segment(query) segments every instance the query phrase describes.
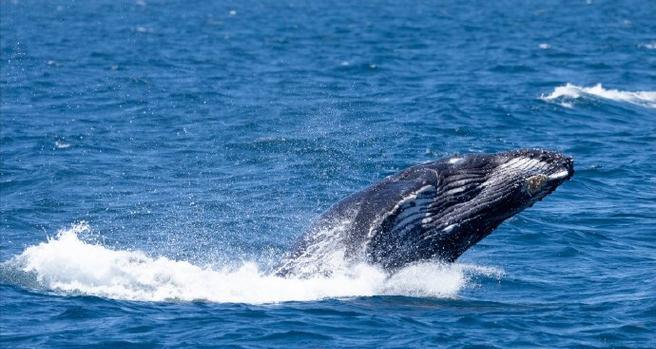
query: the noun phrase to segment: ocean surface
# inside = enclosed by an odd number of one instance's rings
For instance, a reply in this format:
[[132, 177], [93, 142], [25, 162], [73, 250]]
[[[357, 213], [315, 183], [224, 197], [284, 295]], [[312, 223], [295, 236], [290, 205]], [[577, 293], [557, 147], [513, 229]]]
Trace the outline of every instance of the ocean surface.
[[[1, 1], [0, 6], [0, 195], [0, 348], [203, 348], [208, 347], [537, 348], [656, 348], [656, 2], [652, 1], [286, 1], [191, 2], [181, 1]], [[543, 201], [510, 219], [450, 266], [431, 261], [408, 267], [390, 275], [372, 266], [358, 265], [339, 273], [302, 279], [273, 277], [269, 270], [318, 215], [342, 198], [408, 166], [454, 154], [501, 151], [522, 147], [543, 147], [574, 156], [576, 175]]]

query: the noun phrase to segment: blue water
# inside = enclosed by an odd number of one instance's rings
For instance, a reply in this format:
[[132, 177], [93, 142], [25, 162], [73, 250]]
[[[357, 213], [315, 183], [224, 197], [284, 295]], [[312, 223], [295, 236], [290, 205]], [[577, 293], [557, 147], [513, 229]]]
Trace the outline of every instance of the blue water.
[[[1, 95], [0, 346], [7, 348], [63, 347], [290, 347], [651, 348], [656, 347], [656, 23], [655, 1], [438, 2], [394, 2], [249, 1], [225, 2], [0, 1]], [[451, 265], [425, 263], [390, 274], [362, 265], [343, 275], [300, 280], [271, 277], [266, 272], [320, 213], [343, 197], [408, 166], [456, 153], [501, 151], [521, 147], [546, 147], [575, 157], [576, 176], [543, 201], [508, 221]]]

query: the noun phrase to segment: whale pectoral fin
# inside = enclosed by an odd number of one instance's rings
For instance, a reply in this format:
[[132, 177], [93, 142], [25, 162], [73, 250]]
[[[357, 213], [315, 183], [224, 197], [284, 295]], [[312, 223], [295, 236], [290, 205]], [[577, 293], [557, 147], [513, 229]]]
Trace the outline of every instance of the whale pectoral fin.
[[399, 267], [415, 260], [423, 253], [420, 240], [424, 230], [427, 217], [431, 206], [435, 203], [437, 191], [436, 187], [432, 185], [427, 185], [403, 199], [383, 218], [381, 223], [371, 234], [368, 244], [367, 254], [371, 261], [388, 269]]
[[422, 187], [403, 198], [388, 212], [377, 227], [372, 231], [367, 247], [367, 255], [373, 263], [379, 264], [388, 269], [394, 269], [413, 262], [432, 258], [436, 256], [450, 260], [454, 258], [451, 254], [441, 252], [439, 247], [447, 247], [449, 241], [457, 237], [458, 223], [458, 213], [463, 204], [467, 202], [480, 193], [482, 183], [485, 179], [483, 174], [469, 174], [465, 176], [461, 173], [457, 176], [444, 178], [439, 186], [427, 185]]

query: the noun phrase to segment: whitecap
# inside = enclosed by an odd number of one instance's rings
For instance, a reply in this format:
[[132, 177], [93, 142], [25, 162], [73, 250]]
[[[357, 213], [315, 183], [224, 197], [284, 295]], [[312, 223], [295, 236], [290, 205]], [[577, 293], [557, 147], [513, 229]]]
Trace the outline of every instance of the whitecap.
[[65, 141], [56, 140], [55, 143], [55, 147], [58, 149], [65, 149], [70, 148], [71, 144], [67, 143], [63, 142]]
[[547, 95], [541, 95], [540, 99], [549, 102], [556, 102], [563, 106], [571, 108], [573, 105], [572, 101], [581, 98], [597, 98], [632, 104], [650, 108], [656, 108], [656, 91], [637, 91], [633, 92], [614, 89], [606, 89], [600, 83], [591, 87], [587, 87], [579, 86], [568, 83], [566, 85], [556, 87], [553, 92]]
[[154, 31], [153, 29], [148, 27], [142, 26], [137, 26], [135, 29], [136, 32], [143, 33], [153, 33]]
[[654, 42], [644, 43], [639, 45], [639, 47], [652, 50], [655, 49], [656, 49], [656, 41]]

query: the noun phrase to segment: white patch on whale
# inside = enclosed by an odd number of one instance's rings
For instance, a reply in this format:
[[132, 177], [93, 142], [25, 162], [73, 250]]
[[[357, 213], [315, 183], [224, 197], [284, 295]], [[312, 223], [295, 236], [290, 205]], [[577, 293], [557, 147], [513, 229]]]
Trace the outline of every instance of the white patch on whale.
[[562, 170], [562, 171], [557, 172], [548, 176], [549, 179], [552, 180], [564, 178], [568, 176], [569, 174], [570, 173], [566, 170]]
[[448, 233], [452, 231], [452, 230], [460, 224], [457, 223], [453, 223], [455, 224], [451, 224], [446, 227], [442, 230], [443, 232]]

